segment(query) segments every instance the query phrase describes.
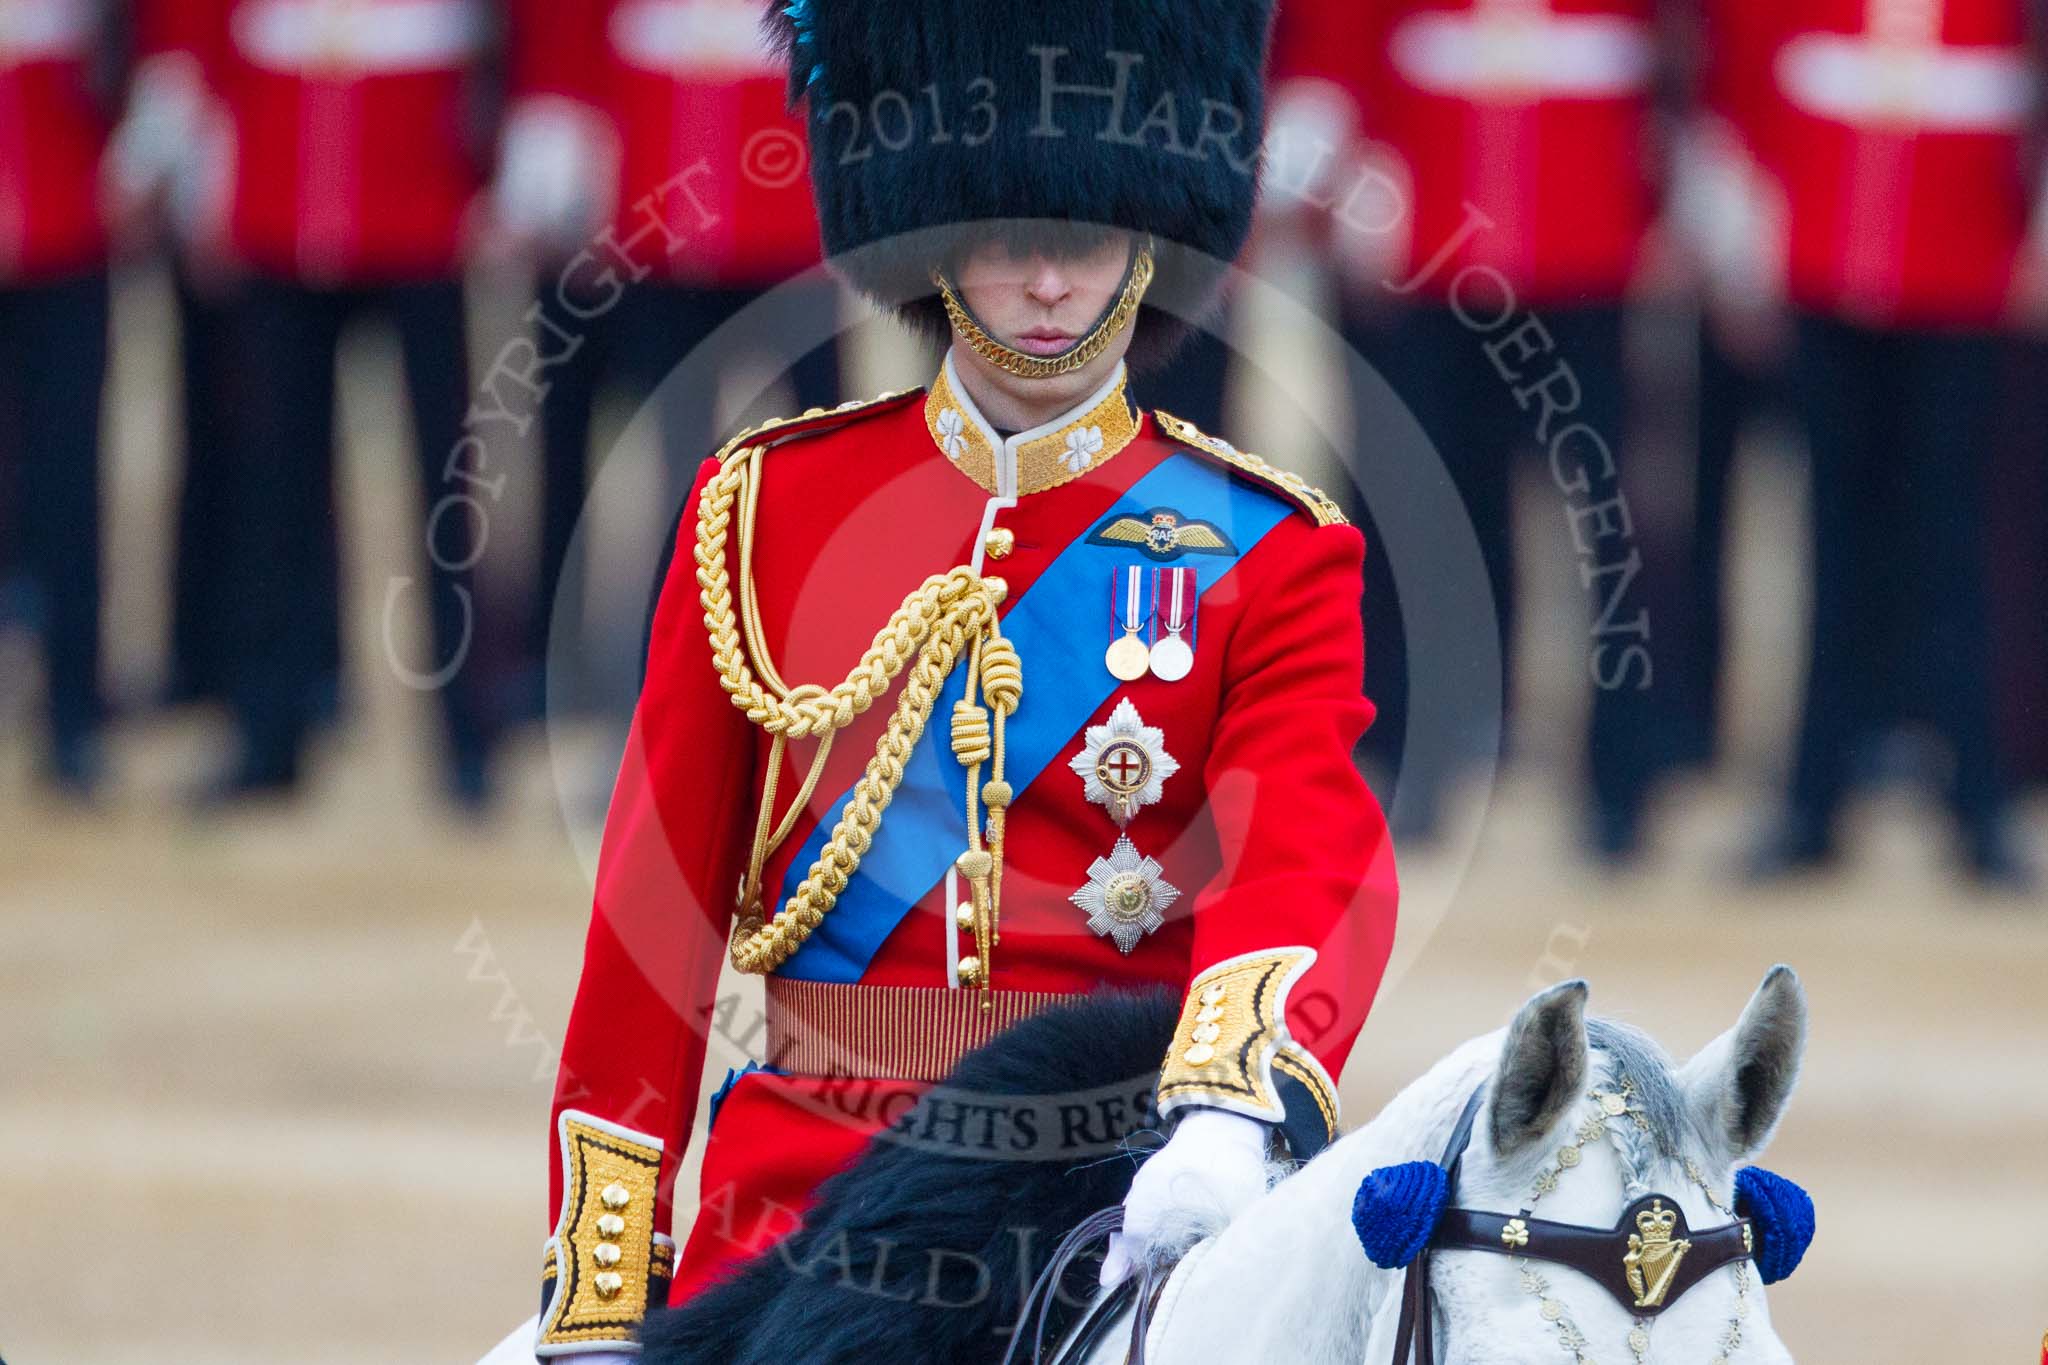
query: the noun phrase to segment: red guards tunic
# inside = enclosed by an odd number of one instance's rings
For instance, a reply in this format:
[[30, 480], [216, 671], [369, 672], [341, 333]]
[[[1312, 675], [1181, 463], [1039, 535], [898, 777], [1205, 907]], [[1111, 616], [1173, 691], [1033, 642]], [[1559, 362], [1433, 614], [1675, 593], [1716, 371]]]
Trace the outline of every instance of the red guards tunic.
[[[929, 387], [743, 437], [766, 442], [752, 555], [765, 648], [785, 682], [838, 683], [914, 587], [959, 565], [1006, 581], [1002, 615], [1023, 663], [1021, 718], [1079, 685], [1086, 710], [1033, 779], [1015, 770], [992, 979], [999, 1018], [1012, 1004], [1121, 983], [1167, 983], [1189, 999], [1158, 1089], [1161, 1108], [1208, 1103], [1279, 1121], [1278, 1090], [1298, 1082], [1322, 1131], [1335, 1129], [1333, 1084], [1376, 990], [1394, 935], [1396, 881], [1383, 820], [1350, 755], [1373, 710], [1361, 696], [1360, 538], [1313, 489], [1184, 425], [1131, 407], [1122, 368], [1064, 418], [1001, 441], [953, 379], [949, 364]], [[605, 834], [581, 984], [566, 1035], [557, 1099], [542, 1354], [628, 1339], [646, 1305], [668, 1293], [674, 1171], [690, 1139], [708, 1033], [756, 1050], [762, 1039], [713, 1000], [770, 752], [767, 737], [736, 709], [713, 666], [694, 550], [698, 505], [716, 462], [699, 476], [657, 612], [647, 674]], [[922, 1089], [915, 1059], [938, 1051], [979, 992], [959, 986], [958, 878], [942, 872], [853, 973], [799, 981], [816, 937], [768, 980], [770, 1010], [803, 1011], [827, 1038], [852, 1032], [875, 1068], [835, 1078], [809, 1054], [776, 1056], [726, 1093], [705, 1151], [701, 1203], [674, 1279], [674, 1300], [785, 1232], [816, 1186]], [[1148, 563], [1136, 544], [1166, 545], [1160, 568], [1194, 563], [1205, 523], [1195, 504], [1156, 505], [1175, 480], [1204, 480], [1266, 527], [1215, 561], [1194, 617], [1193, 669], [1181, 680], [1116, 681], [1101, 660], [1111, 640], [1111, 565]], [[1125, 953], [1073, 899], [1124, 838], [1180, 896]], [[897, 694], [895, 687], [836, 739], [814, 797], [767, 869], [768, 909], [807, 841], [869, 760]], [[1083, 779], [1094, 745], [1123, 712], [1145, 728], [1160, 786], [1120, 829]], [[1238, 1009], [1257, 999], [1270, 1070], [1209, 1061], [1237, 1045]], [[916, 803], [899, 791], [862, 866], [918, 832]], [[1051, 675], [1046, 633], [1075, 642], [1073, 678]], [[811, 758], [807, 741], [786, 758], [779, 790], [795, 793]], [[1078, 581], [1085, 604], [1044, 616], [1045, 594]], [[1212, 1050], [1197, 1043], [1217, 1004], [1225, 1033]], [[965, 788], [957, 763], [946, 780], [949, 806]], [[1040, 611], [1036, 650], [1017, 622]], [[853, 910], [843, 895], [818, 933]], [[723, 555], [734, 584], [742, 572], [730, 541]]]
[[617, 160], [616, 240], [632, 244], [627, 255], [656, 278], [730, 287], [767, 287], [818, 262], [820, 251], [802, 120], [785, 110], [786, 68], [765, 46], [760, 0], [614, 0], [566, 5], [560, 0], [523, 0], [514, 10], [515, 91], [573, 99], [595, 110], [611, 129]]
[[1799, 0], [1778, 10], [1778, 35], [1767, 57], [1773, 95], [1755, 115], [1757, 142], [1782, 187], [1788, 214], [1788, 288], [1793, 301], [1804, 308], [1886, 326], [1984, 326], [1996, 323], [2004, 308], [2015, 258], [2026, 232], [2029, 203], [2025, 140], [2036, 116], [2038, 89], [2025, 31], [2025, 7], [2016, 0]]
[[324, 283], [446, 276], [460, 266], [467, 215], [480, 184], [485, 148], [472, 121], [479, 106], [472, 84], [492, 16], [481, 0], [146, 0], [143, 31], [159, 49], [183, 50], [198, 60], [211, 90], [227, 109], [234, 137], [223, 185], [226, 244], [242, 260], [272, 273]]
[[90, 84], [90, 64], [101, 38], [96, 6], [89, 0], [12, 0], [0, 9], [0, 281], [15, 282], [47, 279], [88, 269], [102, 262], [105, 250], [104, 228], [98, 205], [98, 173], [107, 133], [106, 115]]
[[1613, 301], [1627, 289], [1654, 207], [1646, 160], [1654, 54], [1650, 0], [1457, 0], [1448, 3], [1395, 2], [1352, 11], [1365, 32], [1364, 128], [1404, 166], [1411, 200], [1405, 280], [1426, 274], [1420, 293], [1439, 296], [1461, 268], [1483, 265], [1503, 272], [1521, 301], [1534, 304]]

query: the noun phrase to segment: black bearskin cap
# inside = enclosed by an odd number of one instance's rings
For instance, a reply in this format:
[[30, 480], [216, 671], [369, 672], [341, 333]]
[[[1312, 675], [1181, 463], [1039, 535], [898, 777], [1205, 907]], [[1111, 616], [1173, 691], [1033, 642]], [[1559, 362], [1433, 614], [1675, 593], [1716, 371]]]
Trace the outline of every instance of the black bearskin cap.
[[1251, 226], [1264, 132], [1264, 75], [1274, 0], [774, 0], [765, 22], [790, 65], [790, 103], [806, 99], [813, 185], [825, 252], [848, 283], [922, 330], [942, 338], [948, 327], [928, 276], [933, 264], [949, 266], [984, 229], [1003, 223], [1011, 240], [1084, 243], [1091, 223], [1154, 234], [1158, 267], [1129, 357], [1134, 371], [1158, 367], [1213, 305], [1225, 268], [1235, 259]]

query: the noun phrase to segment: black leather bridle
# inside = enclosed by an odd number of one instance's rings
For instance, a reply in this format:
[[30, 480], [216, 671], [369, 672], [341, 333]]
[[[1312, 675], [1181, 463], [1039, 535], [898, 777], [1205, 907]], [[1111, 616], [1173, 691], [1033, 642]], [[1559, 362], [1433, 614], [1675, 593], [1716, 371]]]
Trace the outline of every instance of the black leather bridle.
[[[1629, 1204], [1612, 1230], [1531, 1218], [1526, 1208], [1516, 1215], [1456, 1208], [1457, 1175], [1487, 1088], [1482, 1084], [1468, 1098], [1439, 1163], [1446, 1175], [1446, 1204], [1429, 1239], [1406, 1270], [1391, 1365], [1424, 1365], [1435, 1365], [1434, 1321], [1435, 1302], [1429, 1276], [1433, 1251], [1468, 1250], [1527, 1257], [1562, 1265], [1588, 1276], [1615, 1297], [1626, 1312], [1643, 1317], [1658, 1315], [1715, 1270], [1753, 1256], [1754, 1235], [1747, 1217], [1703, 1231], [1688, 1230], [1677, 1199], [1652, 1193]], [[1671, 1237], [1690, 1245], [1653, 1303], [1643, 1303], [1627, 1276], [1625, 1263], [1631, 1233], [1646, 1212], [1670, 1229]]]
[[[1544, 1260], [1580, 1272], [1611, 1293], [1628, 1313], [1645, 1318], [1660, 1314], [1715, 1270], [1753, 1257], [1754, 1233], [1748, 1217], [1698, 1232], [1687, 1228], [1679, 1201], [1667, 1195], [1649, 1194], [1627, 1205], [1613, 1229], [1533, 1219], [1526, 1208], [1514, 1215], [1455, 1207], [1457, 1177], [1487, 1088], [1482, 1084], [1469, 1095], [1438, 1163], [1445, 1174], [1445, 1203], [1424, 1246], [1406, 1268], [1391, 1365], [1436, 1365], [1435, 1297], [1430, 1281], [1432, 1254], [1444, 1250], [1472, 1250]], [[1082, 1360], [1109, 1334], [1126, 1308], [1132, 1310], [1127, 1365], [1145, 1365], [1145, 1337], [1168, 1275], [1148, 1263], [1094, 1303], [1064, 1335], [1052, 1358], [1054, 1365]], [[1002, 1365], [1024, 1360], [1041, 1365], [1054, 1300], [1063, 1276], [1083, 1251], [1121, 1226], [1121, 1207], [1093, 1214], [1063, 1239], [1026, 1297]], [[1631, 1231], [1648, 1212], [1688, 1247], [1652, 1302], [1644, 1303], [1625, 1271]]]

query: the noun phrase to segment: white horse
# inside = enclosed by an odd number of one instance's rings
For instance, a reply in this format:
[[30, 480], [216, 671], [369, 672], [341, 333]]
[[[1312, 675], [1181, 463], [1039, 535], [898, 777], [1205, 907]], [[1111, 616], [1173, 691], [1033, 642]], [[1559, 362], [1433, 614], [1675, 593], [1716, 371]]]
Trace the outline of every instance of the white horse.
[[[1350, 1216], [1362, 1180], [1377, 1167], [1440, 1158], [1470, 1096], [1486, 1087], [1452, 1203], [1604, 1229], [1615, 1228], [1627, 1206], [1653, 1191], [1679, 1203], [1690, 1230], [1730, 1223], [1736, 1169], [1766, 1146], [1795, 1084], [1806, 1033], [1806, 1003], [1795, 973], [1782, 965], [1768, 974], [1733, 1028], [1679, 1068], [1648, 1037], [1622, 1024], [1585, 1017], [1586, 984], [1574, 980], [1527, 1001], [1507, 1028], [1465, 1043], [1393, 1099], [1370, 1123], [1343, 1138], [1183, 1256], [1162, 1292], [1146, 1343], [1147, 1365], [1289, 1361], [1317, 1365], [1391, 1365], [1403, 1272], [1369, 1264]], [[1758, 1273], [1745, 1261], [1718, 1268], [1652, 1319], [1632, 1312], [1577, 1271], [1509, 1254], [1452, 1250], [1433, 1254], [1435, 1359], [1445, 1365], [1517, 1365], [1553, 1360], [1641, 1365], [1783, 1365], [1792, 1358], [1772, 1329]], [[1123, 1365], [1129, 1331], [1110, 1330], [1087, 1365]]]
[[[1394, 1098], [1374, 1119], [1286, 1178], [1180, 1257], [1159, 1294], [1144, 1345], [1145, 1365], [1269, 1365], [1409, 1365], [1395, 1357], [1405, 1271], [1373, 1265], [1353, 1216], [1362, 1183], [1379, 1168], [1438, 1161], [1465, 1119], [1470, 1133], [1448, 1201], [1455, 1209], [1489, 1213], [1480, 1238], [1491, 1248], [1510, 1218], [1541, 1239], [1554, 1235], [1543, 1223], [1596, 1229], [1623, 1246], [1623, 1214], [1659, 1195], [1682, 1217], [1675, 1236], [1693, 1241], [1691, 1282], [1680, 1280], [1668, 1245], [1642, 1268], [1670, 1267], [1674, 1278], [1650, 1292], [1648, 1312], [1631, 1309], [1619, 1251], [1604, 1266], [1608, 1287], [1576, 1269], [1507, 1248], [1433, 1250], [1424, 1270], [1435, 1310], [1423, 1327], [1436, 1365], [1519, 1365], [1554, 1360], [1589, 1365], [1789, 1365], [1791, 1357], [1771, 1328], [1761, 1282], [1766, 1240], [1752, 1265], [1734, 1215], [1736, 1170], [1766, 1146], [1796, 1081], [1806, 1033], [1805, 997], [1792, 970], [1780, 966], [1768, 974], [1733, 1028], [1679, 1068], [1648, 1037], [1625, 1025], [1585, 1017], [1586, 983], [1568, 982], [1529, 999], [1506, 1028], [1464, 1044]], [[1051, 1357], [1064, 1365], [1122, 1365], [1132, 1353], [1127, 1319]], [[481, 1365], [532, 1361], [532, 1321], [508, 1336]], [[824, 1288], [798, 1276], [791, 1293], [818, 1294]], [[1417, 1229], [1437, 1225], [1433, 1203]]]

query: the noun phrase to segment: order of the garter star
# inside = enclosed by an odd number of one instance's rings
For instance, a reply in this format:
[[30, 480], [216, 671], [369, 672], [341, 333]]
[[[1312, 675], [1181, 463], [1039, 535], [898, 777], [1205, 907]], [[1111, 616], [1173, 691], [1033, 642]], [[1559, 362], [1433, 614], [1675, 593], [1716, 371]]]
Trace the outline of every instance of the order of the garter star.
[[1089, 726], [1085, 731], [1083, 749], [1070, 760], [1069, 767], [1083, 778], [1087, 799], [1102, 805], [1118, 825], [1126, 825], [1138, 809], [1162, 799], [1164, 779], [1179, 771], [1180, 764], [1165, 750], [1162, 729], [1144, 724], [1134, 704], [1126, 697], [1119, 702], [1107, 723]]

